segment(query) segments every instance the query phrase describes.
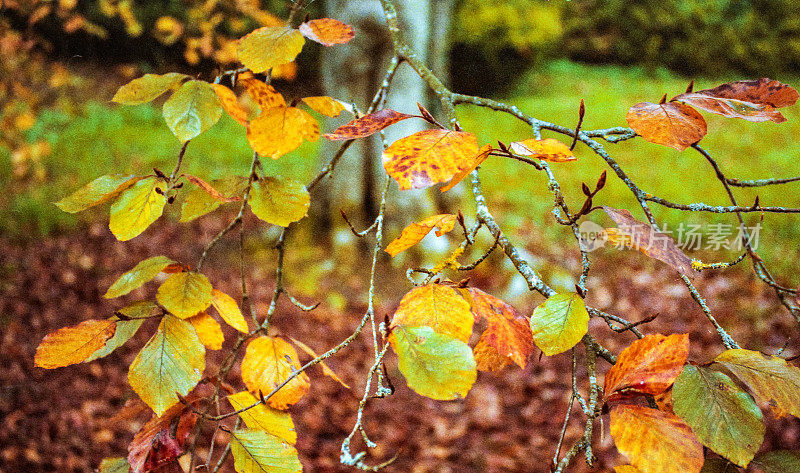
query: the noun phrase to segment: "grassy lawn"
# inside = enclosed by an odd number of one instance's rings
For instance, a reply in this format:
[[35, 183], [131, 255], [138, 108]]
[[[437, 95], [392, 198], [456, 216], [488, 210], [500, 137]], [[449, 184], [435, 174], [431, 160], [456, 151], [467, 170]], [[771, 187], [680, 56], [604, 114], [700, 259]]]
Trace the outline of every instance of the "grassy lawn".
[[[47, 138], [54, 150], [45, 163], [48, 179], [43, 185], [29, 186], [11, 196], [0, 197], [0, 233], [22, 235], [42, 234], [70, 229], [81, 221], [81, 217], [62, 213], [50, 203], [99, 175], [116, 172], [147, 173], [154, 167], [170, 172], [180, 145], [165, 126], [159, 109], [152, 106], [118, 107], [108, 103], [88, 102], [79, 116], [71, 117], [51, 113], [42, 115], [31, 132], [31, 140]], [[684, 91], [688, 80], [662, 72], [653, 77], [633, 68], [586, 66], [560, 61], [529, 73], [511, 96], [503, 98], [536, 117], [570, 127], [575, 125], [580, 98], [586, 101], [585, 129], [625, 125], [625, 113], [630, 106], [641, 101], [658, 101], [665, 92], [672, 96]], [[728, 176], [746, 179], [800, 175], [800, 143], [792, 139], [800, 133], [800, 108], [794, 107], [783, 112], [789, 121], [782, 124], [749, 122], [705, 114], [710, 131], [701, 143], [718, 161]], [[642, 189], [676, 202], [703, 202], [726, 206], [726, 197], [707, 162], [692, 149], [682, 152], [636, 139], [617, 144], [606, 144], [606, 148]], [[534, 227], [549, 241], [556, 243], [567, 235], [551, 217], [552, 200], [542, 173], [516, 161], [493, 159], [482, 166], [486, 192], [499, 218], [512, 227]], [[226, 116], [211, 130], [191, 143], [184, 171], [212, 179], [230, 173], [246, 174], [250, 153], [242, 128]], [[527, 126], [504, 114], [465, 105], [458, 110], [464, 128], [477, 134], [481, 143], [507, 142], [532, 137]], [[569, 203], [576, 208], [582, 202], [580, 182], [594, 183], [606, 164], [581, 144], [576, 150], [579, 161], [553, 165]], [[759, 243], [766, 255], [796, 255], [797, 220], [789, 216], [765, 215]], [[277, 161], [266, 160], [267, 172], [309, 178], [317, 169], [316, 144], [305, 144], [296, 152]], [[743, 204], [752, 203], [757, 193], [763, 205], [800, 206], [799, 183], [737, 191]], [[594, 203], [630, 209], [637, 217], [643, 218], [634, 198], [619, 180], [610, 174], [608, 184]], [[679, 223], [708, 224], [717, 222], [734, 223], [734, 217], [709, 214], [688, 214], [653, 206], [658, 219], [674, 229]], [[8, 151], [0, 149], [0, 185], [12, 189]], [[694, 90], [711, 87], [736, 77], [715, 80], [697, 79]], [[591, 218], [606, 226], [613, 224], [607, 217], [594, 213]], [[760, 217], [751, 213], [747, 221], [754, 226]], [[800, 85], [798, 79], [778, 78], [793, 85]], [[717, 259], [727, 255], [716, 252]]]

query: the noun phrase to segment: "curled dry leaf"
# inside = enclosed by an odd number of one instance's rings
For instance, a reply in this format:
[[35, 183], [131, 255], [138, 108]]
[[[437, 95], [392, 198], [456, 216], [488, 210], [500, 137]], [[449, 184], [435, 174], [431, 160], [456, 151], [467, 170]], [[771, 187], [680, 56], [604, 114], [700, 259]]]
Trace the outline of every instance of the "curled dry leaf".
[[155, 416], [143, 426], [130, 443], [128, 459], [132, 473], [143, 473], [152, 471], [168, 464], [182, 454], [189, 435], [197, 420], [198, 416], [192, 411], [192, 407], [177, 403], [160, 416]]
[[509, 150], [515, 154], [552, 162], [565, 162], [578, 160], [568, 146], [555, 139], [549, 138], [544, 140], [530, 139], [516, 142], [512, 142], [509, 146]]
[[299, 31], [287, 26], [267, 26], [255, 30], [239, 40], [237, 51], [239, 61], [254, 73], [260, 73], [277, 66], [292, 62], [302, 49], [305, 42], [303, 36]]
[[[627, 244], [648, 256], [663, 262], [687, 277], [692, 278], [696, 276], [697, 272], [692, 266], [691, 259], [678, 248], [671, 236], [657, 231], [649, 225], [634, 218], [629, 211], [622, 209], [617, 209], [607, 206], [603, 206], [604, 211], [618, 224], [619, 231], [608, 228], [606, 232], [610, 240], [618, 241], [622, 240]], [[620, 232], [628, 237], [619, 237]]]
[[265, 110], [249, 124], [247, 131], [247, 138], [253, 150], [264, 156], [269, 156], [276, 159], [298, 148], [304, 140], [315, 141], [319, 138], [319, 126], [315, 119], [305, 111], [295, 107], [285, 107], [277, 106]]
[[326, 46], [330, 46], [346, 43], [353, 39], [355, 33], [352, 27], [338, 20], [330, 18], [320, 18], [303, 23], [299, 25], [298, 29], [302, 35], [311, 40]]
[[400, 236], [394, 240], [386, 247], [385, 251], [393, 257], [418, 243], [432, 230], [436, 228], [435, 236], [439, 237], [453, 229], [457, 219], [455, 214], [439, 214], [411, 224], [403, 229]]
[[235, 121], [247, 127], [248, 121], [248, 112], [241, 106], [237, 97], [232, 90], [221, 84], [211, 84], [223, 108]]
[[217, 190], [210, 184], [199, 177], [187, 174], [183, 175], [191, 182], [203, 190], [209, 195], [213, 198], [222, 202], [232, 202], [239, 201], [242, 199], [240, 197], [236, 196], [229, 198], [222, 193]]
[[522, 368], [526, 366], [528, 358], [534, 353], [532, 334], [528, 321], [517, 313], [513, 307], [500, 299], [476, 288], [469, 288], [468, 292], [471, 298], [471, 308], [476, 320], [483, 319], [488, 323], [473, 351], [478, 369], [491, 371], [502, 368], [512, 361]]
[[403, 297], [392, 319], [391, 327], [402, 325], [409, 327], [427, 326], [433, 329], [436, 333], [445, 334], [466, 343], [471, 336], [474, 320], [469, 303], [462, 296], [457, 289], [451, 286], [442, 284], [427, 284], [429, 285], [415, 287]]
[[462, 181], [468, 175], [485, 161], [493, 149], [490, 145], [484, 145], [478, 152], [478, 153], [471, 158], [463, 162], [461, 166], [461, 170], [452, 178], [448, 184], [440, 188], [441, 193], [449, 190]]
[[[323, 362], [319, 362], [320, 366], [322, 367], [323, 373], [336, 381], [346, 388], [350, 390], [350, 386], [346, 383], [330, 368]], [[304, 352], [313, 358], [317, 358], [319, 355], [312, 349], [307, 345], [294, 338], [291, 338], [292, 342]]]
[[50, 369], [67, 366], [85, 361], [95, 352], [103, 348], [108, 340], [115, 334], [116, 324], [114, 320], [87, 320], [75, 326], [62, 328], [45, 336], [37, 348], [34, 360], [35, 366]]
[[630, 108], [626, 116], [626, 120], [631, 128], [649, 142], [668, 146], [681, 151], [698, 142], [707, 134], [707, 125], [702, 116], [690, 106], [680, 103], [672, 102], [660, 104], [641, 102]]
[[681, 94], [671, 100], [685, 103], [706, 111], [728, 117], [737, 118], [755, 122], [772, 121], [778, 123], [786, 121], [785, 117], [775, 109], [796, 104], [798, 97], [798, 92], [793, 88], [778, 81], [765, 78], [757, 80], [740, 81], [723, 84], [715, 88]]
[[396, 141], [383, 152], [383, 162], [384, 168], [389, 175], [396, 180], [401, 190], [420, 189], [428, 187], [434, 184], [449, 181], [464, 167], [469, 165], [470, 161], [478, 152], [477, 138], [473, 134], [466, 132], [437, 129], [421, 131]]
[[333, 133], [325, 134], [324, 137], [330, 140], [339, 141], [361, 138], [369, 136], [389, 126], [398, 122], [416, 116], [403, 113], [390, 109], [383, 109], [376, 112], [363, 116], [337, 128]]
[[314, 96], [310, 97], [306, 97], [302, 99], [312, 110], [329, 117], [335, 117], [341, 114], [346, 108], [340, 101], [327, 96]]
[[664, 392], [670, 387], [681, 372], [688, 356], [689, 348], [689, 334], [675, 334], [667, 336], [657, 335], [648, 335], [641, 339], [635, 341], [621, 352], [616, 363], [608, 372], [605, 377], [604, 388], [604, 395], [606, 400], [615, 394], [628, 391], [656, 395]]

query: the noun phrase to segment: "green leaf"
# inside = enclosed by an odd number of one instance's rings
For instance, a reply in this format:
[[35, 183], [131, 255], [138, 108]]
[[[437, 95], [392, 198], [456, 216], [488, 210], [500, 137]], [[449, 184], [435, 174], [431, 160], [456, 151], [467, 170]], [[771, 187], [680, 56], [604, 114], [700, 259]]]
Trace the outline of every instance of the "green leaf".
[[257, 29], [239, 40], [237, 51], [239, 61], [254, 73], [260, 73], [277, 66], [292, 62], [301, 51], [305, 42], [304, 38], [299, 31], [287, 26], [271, 26]]
[[751, 463], [765, 472], [763, 473], [791, 473], [800, 472], [800, 451], [778, 450], [777, 451], [765, 452], [756, 456]]
[[126, 458], [122, 457], [118, 457], [114, 458], [106, 458], [102, 460], [99, 466], [99, 473], [128, 473], [130, 470], [130, 466]]
[[719, 458], [710, 458], [706, 459], [700, 472], [701, 473], [739, 473], [740, 471], [736, 466], [727, 460]]
[[762, 419], [762, 414], [750, 395], [738, 388], [728, 376], [720, 372], [701, 367], [687, 365], [676, 380], [673, 386], [674, 412], [688, 424], [703, 444], [739, 466], [746, 467], [760, 447], [763, 441], [765, 429]]
[[122, 314], [122, 318], [117, 315], [113, 316], [108, 320], [116, 321], [116, 330], [113, 336], [106, 343], [104, 347], [94, 352], [86, 361], [87, 362], [106, 356], [124, 344], [133, 337], [147, 317], [151, 315], [152, 311], [157, 308], [156, 304], [148, 301], [140, 301], [129, 305], [119, 310], [117, 314]]
[[174, 261], [164, 256], [155, 256], [139, 262], [135, 267], [125, 273], [116, 281], [109, 288], [104, 296], [106, 298], [115, 298], [124, 295], [141, 286], [154, 278], [165, 268]]
[[[189, 222], [206, 214], [213, 211], [221, 205], [221, 201], [213, 197], [207, 192], [200, 187], [196, 187], [188, 192], [182, 206], [181, 211], [180, 222]], [[247, 178], [239, 176], [232, 176], [226, 178], [214, 180], [211, 183], [220, 193], [229, 198], [242, 193], [247, 183]]]
[[264, 177], [253, 183], [249, 201], [251, 209], [256, 216], [268, 223], [284, 227], [303, 218], [307, 213], [309, 207], [310, 197], [304, 185], [291, 179], [271, 177]]
[[398, 357], [399, 369], [406, 379], [409, 387], [419, 394], [436, 400], [448, 400], [464, 398], [477, 378], [476, 364], [470, 347], [465, 343], [450, 335], [438, 334], [431, 328], [426, 326], [412, 327], [397, 324], [392, 331], [389, 340]]
[[211, 85], [202, 81], [193, 80], [186, 83], [165, 102], [163, 108], [163, 116], [168, 126], [173, 133], [181, 142], [185, 142], [199, 135], [209, 129], [220, 119], [223, 110], [219, 100]]
[[154, 177], [149, 177], [139, 181], [121, 194], [111, 207], [109, 227], [112, 232], [119, 241], [127, 241], [137, 236], [162, 215], [167, 199], [163, 193], [165, 184], [161, 179]]
[[104, 175], [97, 178], [68, 196], [63, 198], [54, 204], [62, 210], [69, 213], [77, 213], [93, 206], [98, 205], [113, 199], [141, 179], [131, 175], [126, 175], [116, 174], [114, 175]]
[[206, 276], [196, 272], [190, 271], [170, 275], [159, 288], [157, 292], [157, 299], [160, 304], [171, 313], [182, 319], [193, 316], [209, 307], [212, 299], [212, 287]]
[[163, 75], [151, 74], [146, 74], [142, 77], [133, 80], [119, 89], [111, 100], [121, 104], [134, 105], [145, 103], [153, 100], [168, 90], [177, 85], [188, 76], [178, 73], [168, 73]]
[[[263, 404], [258, 405], [240, 413], [240, 416], [248, 428], [261, 430], [282, 440], [292, 445], [296, 443], [297, 436], [291, 416], [288, 411], [282, 411], [268, 407]], [[253, 405], [259, 401], [253, 395], [245, 391], [227, 396], [229, 401], [235, 410], [239, 410]]]
[[790, 365], [782, 358], [764, 355], [755, 351], [739, 349], [731, 349], [720, 354], [715, 361], [725, 367], [751, 389], [755, 396], [765, 403], [776, 408], [779, 414], [788, 413], [796, 417], [800, 417], [800, 369]]
[[236, 473], [261, 473], [265, 472], [276, 473], [297, 473], [302, 472], [302, 466], [299, 460], [297, 452], [294, 447], [263, 431], [252, 429], [240, 429], [231, 433], [230, 442], [231, 452], [234, 459], [234, 465]]
[[589, 315], [582, 298], [577, 293], [565, 293], [553, 295], [535, 309], [530, 320], [534, 343], [548, 356], [558, 354], [568, 350], [575, 346], [588, 331]]
[[198, 384], [205, 368], [205, 349], [191, 324], [167, 313], [163, 318], [157, 331], [142, 349], [131, 365], [128, 375], [130, 385], [143, 401], [159, 416], [172, 406], [179, 402], [178, 393], [184, 397]]

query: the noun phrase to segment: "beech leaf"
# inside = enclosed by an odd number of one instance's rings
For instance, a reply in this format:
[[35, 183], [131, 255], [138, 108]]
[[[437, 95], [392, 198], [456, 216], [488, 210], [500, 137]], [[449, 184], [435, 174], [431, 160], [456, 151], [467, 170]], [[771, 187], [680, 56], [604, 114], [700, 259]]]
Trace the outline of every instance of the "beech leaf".
[[474, 318], [471, 312], [469, 304], [453, 286], [440, 284], [430, 284], [416, 287], [409, 291], [402, 299], [392, 319], [391, 327], [402, 325], [407, 327], [428, 326], [438, 334], [447, 335], [465, 343], [469, 340], [474, 322]]
[[229, 176], [221, 179], [213, 180], [209, 185], [224, 197], [224, 201], [213, 197], [205, 190], [201, 187], [196, 187], [188, 192], [181, 208], [181, 213], [180, 222], [189, 222], [206, 214], [213, 211], [223, 203], [237, 201], [241, 200], [240, 194], [242, 194], [247, 184], [248, 179], [240, 176]]
[[238, 77], [238, 82], [244, 86], [248, 94], [259, 106], [262, 111], [274, 107], [286, 107], [286, 102], [282, 95], [275, 90], [272, 86], [261, 81], [252, 76], [252, 74], [246, 73]]
[[156, 470], [172, 462], [182, 454], [188, 438], [196, 422], [198, 417], [189, 407], [178, 403], [159, 416], [155, 416], [143, 426], [130, 443], [128, 459], [132, 473], [144, 473]]
[[[320, 361], [319, 364], [322, 369], [324, 374], [328, 376], [346, 388], [350, 390], [350, 386], [346, 383], [324, 362]], [[314, 359], [318, 357], [317, 353], [311, 348], [307, 345], [294, 338], [291, 338], [292, 342], [304, 352], [310, 356]]]
[[698, 142], [704, 137], [707, 131], [707, 125], [702, 116], [690, 106], [680, 103], [672, 102], [660, 104], [641, 102], [630, 108], [626, 116], [626, 120], [631, 128], [649, 142], [668, 146], [681, 151]]
[[278, 106], [264, 110], [258, 117], [251, 121], [247, 129], [247, 138], [252, 149], [262, 155], [271, 157], [275, 159], [297, 149], [305, 141], [317, 141], [319, 137], [319, 126], [315, 119], [305, 111], [295, 107], [282, 107]]
[[115, 198], [142, 178], [131, 175], [126, 175], [116, 174], [114, 175], [104, 175], [99, 177], [54, 204], [62, 210], [69, 213], [76, 213], [111, 200]]
[[438, 237], [450, 231], [454, 228], [456, 221], [456, 215], [450, 214], [439, 214], [409, 225], [403, 229], [400, 236], [394, 240], [386, 247], [385, 251], [393, 257], [418, 243], [432, 230], [436, 228], [436, 236]]
[[588, 331], [589, 315], [582, 298], [577, 293], [564, 293], [551, 296], [534, 310], [530, 320], [530, 326], [533, 333], [533, 342], [548, 356], [558, 354], [570, 349], [578, 343]]
[[234, 468], [237, 473], [261, 473], [265, 472], [284, 473], [299, 473], [303, 471], [296, 449], [278, 438], [263, 431], [254, 429], [240, 429], [230, 433], [230, 443], [231, 451], [234, 461]]
[[800, 471], [800, 451], [776, 450], [777, 451], [764, 452], [757, 455], [753, 460], [751, 464], [757, 467], [765, 473], [787, 473]]
[[444, 186], [440, 188], [440, 192], [446, 192], [462, 181], [468, 175], [485, 161], [493, 150], [492, 145], [483, 145], [476, 155], [460, 164], [460, 169], [456, 175]]
[[242, 125], [247, 126], [248, 122], [248, 112], [241, 106], [237, 97], [232, 90], [221, 84], [211, 84], [217, 96], [224, 111], [236, 121]]
[[212, 294], [211, 303], [225, 322], [233, 328], [242, 333], [248, 333], [249, 329], [246, 321], [236, 301], [230, 296], [216, 289], [212, 289]]
[[285, 26], [268, 26], [257, 29], [240, 39], [237, 48], [238, 59], [243, 65], [255, 73], [260, 73], [277, 66], [292, 62], [301, 51], [305, 42], [303, 36], [298, 30]]
[[34, 366], [49, 369], [62, 367], [86, 361], [95, 352], [104, 347], [106, 343], [115, 333], [116, 325], [113, 321], [105, 320], [87, 320], [77, 325], [60, 329], [45, 336], [37, 348], [34, 360]]
[[[263, 431], [270, 435], [274, 436], [291, 445], [295, 445], [297, 438], [297, 434], [290, 413], [285, 411], [274, 409], [263, 404], [258, 405], [240, 413], [239, 415], [242, 419], [248, 428]], [[238, 393], [230, 395], [227, 398], [236, 411], [252, 406], [258, 402], [258, 399], [247, 391], [243, 391]]]
[[107, 320], [116, 324], [116, 329], [113, 336], [107, 340], [104, 346], [96, 351], [84, 361], [89, 362], [106, 356], [124, 344], [134, 336], [146, 318], [150, 316], [157, 307], [156, 304], [149, 301], [139, 301], [118, 310], [116, 314]]
[[184, 319], [191, 317], [206, 309], [211, 305], [212, 297], [212, 286], [205, 275], [192, 271], [171, 274], [159, 287], [157, 293], [157, 300], [168, 311], [179, 318]]
[[354, 120], [346, 124], [339, 127], [330, 134], [325, 134], [324, 137], [330, 140], [339, 141], [361, 138], [369, 136], [389, 126], [406, 119], [414, 117], [414, 115], [405, 114], [391, 109], [383, 109]]
[[168, 73], [163, 75], [151, 74], [146, 74], [139, 78], [135, 79], [119, 88], [112, 99], [113, 102], [128, 105], [135, 105], [150, 102], [165, 92], [173, 88], [188, 77], [187, 75], [178, 73]]
[[224, 341], [224, 336], [220, 324], [211, 316], [204, 312], [201, 312], [187, 319], [193, 327], [200, 341], [207, 349], [214, 350], [220, 350]]
[[112, 284], [104, 295], [105, 298], [114, 298], [122, 296], [140, 287], [154, 278], [168, 266], [175, 261], [165, 256], [155, 256], [147, 259], [140, 262], [132, 269], [124, 273]]
[[549, 138], [544, 140], [530, 139], [510, 143], [509, 150], [513, 153], [519, 155], [552, 162], [566, 162], [578, 160], [568, 146], [555, 139]]
[[136, 237], [145, 230], [162, 215], [167, 199], [164, 192], [166, 185], [159, 177], [148, 177], [137, 182], [131, 187], [123, 192], [111, 207], [109, 225], [110, 230], [119, 241], [126, 241]]
[[130, 469], [130, 466], [126, 458], [122, 457], [117, 457], [111, 458], [104, 458], [101, 462], [99, 466], [99, 473], [129, 473]]
[[304, 185], [291, 179], [274, 177], [264, 177], [253, 183], [250, 195], [249, 204], [251, 209], [256, 216], [267, 223], [285, 227], [300, 220], [307, 215], [310, 203], [310, 195]]
[[633, 342], [619, 354], [616, 364], [612, 366], [605, 377], [604, 388], [604, 394], [606, 399], [617, 393], [623, 393], [629, 391], [645, 394], [659, 395], [670, 387], [681, 372], [688, 356], [690, 342], [688, 334], [675, 334], [667, 336], [656, 334], [647, 336]]
[[306, 97], [302, 99], [311, 109], [323, 115], [330, 117], [335, 117], [341, 114], [341, 112], [345, 110], [345, 106], [339, 101], [327, 96], [314, 96], [312, 97]]
[[500, 361], [504, 358], [515, 363], [522, 368], [526, 366], [528, 358], [533, 354], [534, 348], [531, 329], [527, 320], [518, 314], [512, 306], [501, 300], [476, 288], [469, 288], [469, 293], [472, 301], [471, 308], [476, 320], [484, 319], [488, 322], [486, 327], [473, 351], [479, 370], [489, 370], [500, 369], [509, 363]]
[[[249, 342], [245, 355], [241, 363], [241, 372], [242, 378], [249, 391], [255, 394], [261, 393], [265, 396], [269, 395], [275, 388], [291, 376], [295, 370], [301, 367], [296, 350], [287, 342], [279, 338], [261, 336]], [[297, 402], [303, 397], [310, 387], [310, 380], [305, 372], [301, 372], [267, 400], [269, 406], [278, 409], [284, 410]]]
[[330, 18], [321, 18], [308, 21], [299, 25], [298, 29], [302, 35], [311, 40], [326, 46], [330, 46], [347, 43], [356, 35], [352, 27], [340, 21]]
[[681, 94], [671, 100], [685, 103], [705, 111], [728, 117], [737, 118], [755, 122], [772, 121], [778, 123], [786, 121], [785, 117], [775, 109], [796, 104], [798, 97], [798, 92], [793, 88], [778, 81], [765, 78], [755, 80], [740, 81], [723, 84], [715, 88]]
[[186, 83], [179, 89], [163, 104], [163, 116], [168, 126], [173, 133], [181, 142], [185, 142], [197, 136], [211, 128], [220, 119], [223, 110], [214, 88], [208, 82], [193, 80]]

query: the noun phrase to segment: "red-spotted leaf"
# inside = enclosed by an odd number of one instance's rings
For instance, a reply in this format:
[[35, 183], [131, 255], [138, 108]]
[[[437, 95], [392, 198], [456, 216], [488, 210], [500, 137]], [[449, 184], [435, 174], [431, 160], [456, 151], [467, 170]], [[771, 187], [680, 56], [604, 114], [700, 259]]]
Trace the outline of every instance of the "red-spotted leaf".
[[320, 18], [303, 23], [297, 28], [302, 35], [311, 40], [326, 46], [330, 46], [347, 43], [356, 35], [352, 27], [340, 21], [330, 18]]
[[737, 118], [755, 122], [772, 121], [778, 123], [786, 121], [785, 117], [775, 109], [795, 104], [798, 99], [798, 92], [793, 88], [778, 81], [765, 78], [757, 80], [740, 81], [723, 84], [715, 88], [681, 94], [671, 100], [682, 102], [705, 111], [728, 117]]
[[642, 102], [631, 107], [626, 116], [629, 126], [646, 140], [650, 142], [668, 146], [681, 151], [701, 140], [707, 131], [707, 125], [702, 116], [690, 106], [680, 103], [672, 102], [661, 104]]
[[369, 136], [385, 128], [398, 122], [416, 116], [403, 113], [390, 109], [383, 109], [352, 121], [339, 127], [331, 133], [323, 135], [327, 139], [335, 141], [340, 141], [361, 138]]
[[284, 107], [287, 105], [283, 96], [270, 85], [263, 82], [257, 79], [250, 73], [246, 73], [239, 76], [238, 82], [244, 86], [248, 94], [258, 105], [263, 110], [280, 106]]
[[460, 171], [451, 179], [449, 183], [439, 189], [442, 192], [446, 192], [462, 181], [468, 175], [485, 161], [493, 150], [492, 145], [485, 145], [480, 148], [479, 152], [471, 158], [462, 162]]
[[604, 386], [606, 400], [614, 394], [629, 391], [657, 395], [667, 390], [673, 383], [682, 370], [687, 358], [689, 349], [689, 339], [688, 334], [675, 334], [667, 336], [657, 335], [648, 335], [641, 339], [635, 341], [620, 353], [616, 363], [606, 374]]
[[386, 247], [385, 251], [393, 257], [420, 242], [431, 230], [436, 229], [436, 237], [441, 236], [453, 229], [456, 222], [456, 216], [452, 214], [441, 214], [430, 217], [418, 222], [413, 223], [403, 229], [400, 236], [394, 240]]
[[524, 317], [520, 316], [512, 306], [501, 300], [476, 288], [469, 288], [469, 293], [471, 297], [471, 308], [476, 320], [486, 320], [487, 326], [479, 340], [473, 352], [479, 370], [492, 370], [502, 368], [506, 363], [499, 361], [504, 358], [515, 363], [523, 369], [526, 365], [528, 359], [534, 350], [532, 335], [528, 322]]

